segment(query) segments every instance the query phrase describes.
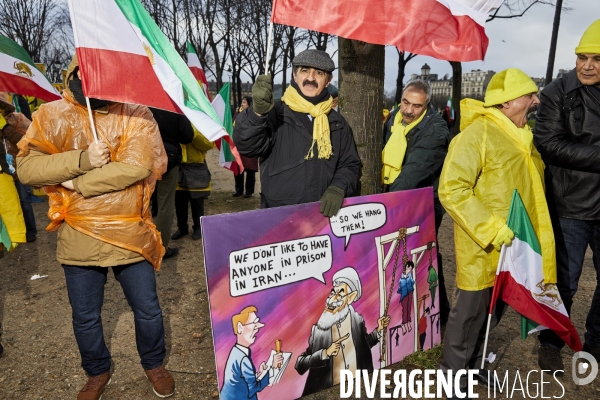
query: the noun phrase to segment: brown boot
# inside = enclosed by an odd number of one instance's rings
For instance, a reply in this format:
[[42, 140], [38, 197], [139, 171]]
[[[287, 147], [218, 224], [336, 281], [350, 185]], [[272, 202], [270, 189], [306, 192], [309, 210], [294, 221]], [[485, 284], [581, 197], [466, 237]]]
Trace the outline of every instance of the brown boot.
[[159, 397], [164, 398], [172, 396], [174, 394], [175, 388], [174, 380], [170, 373], [162, 365], [158, 367], [150, 370], [145, 370], [146, 375], [152, 384], [154, 393]]
[[110, 382], [110, 372], [108, 371], [103, 374], [89, 377], [86, 383], [79, 393], [78, 392], [77, 400], [100, 400], [104, 389]]

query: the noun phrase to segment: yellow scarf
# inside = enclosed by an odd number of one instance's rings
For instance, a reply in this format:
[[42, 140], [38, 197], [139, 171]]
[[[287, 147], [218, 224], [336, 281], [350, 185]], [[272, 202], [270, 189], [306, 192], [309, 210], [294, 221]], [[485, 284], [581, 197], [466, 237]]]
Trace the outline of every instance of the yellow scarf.
[[402, 125], [402, 115], [399, 111], [395, 116], [394, 123], [391, 129], [392, 134], [383, 150], [382, 155], [383, 168], [382, 169], [382, 180], [383, 184], [392, 184], [400, 174], [407, 147], [407, 143], [406, 136], [412, 128], [422, 121], [427, 111], [426, 109], [419, 118], [406, 126]]
[[305, 158], [306, 159], [312, 158], [314, 154], [313, 149], [316, 142], [318, 147], [318, 159], [329, 159], [333, 153], [331, 143], [329, 122], [327, 116], [332, 108], [333, 100], [331, 96], [326, 100], [315, 105], [306, 100], [290, 85], [286, 90], [284, 95], [281, 100], [294, 111], [309, 114], [314, 118], [313, 137], [311, 146]]

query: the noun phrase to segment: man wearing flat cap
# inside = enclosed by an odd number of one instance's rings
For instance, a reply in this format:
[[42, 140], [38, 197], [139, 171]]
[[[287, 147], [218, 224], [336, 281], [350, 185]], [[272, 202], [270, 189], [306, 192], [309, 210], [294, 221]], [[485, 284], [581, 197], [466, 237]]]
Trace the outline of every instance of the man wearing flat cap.
[[[598, 273], [600, 266], [600, 244], [598, 240], [600, 233], [600, 152], [600, 20], [596, 20], [587, 28], [575, 50], [576, 58], [575, 69], [550, 83], [541, 94], [535, 130], [534, 141], [547, 166], [546, 181], [548, 200], [556, 242], [557, 286], [566, 309], [570, 315], [573, 298], [577, 291], [585, 254], [589, 244], [594, 255], [593, 260], [596, 273], [595, 279], [584, 272], [584, 281], [594, 281], [596, 286], [587, 317], [584, 349], [600, 361], [600, 277]], [[538, 362], [542, 369], [554, 371], [565, 369], [560, 356], [560, 350], [565, 344], [553, 331], [545, 330], [539, 334], [540, 345]]]
[[295, 369], [302, 375], [309, 371], [302, 396], [317, 392], [340, 383], [340, 373], [341, 369], [373, 371], [371, 348], [378, 344], [384, 329], [389, 325], [390, 317], [386, 316], [378, 318], [378, 326], [372, 332], [368, 332], [362, 315], [356, 312], [352, 304], [359, 300], [362, 294], [362, 285], [357, 271], [352, 267], [348, 266], [336, 272], [333, 276], [332, 281], [333, 287], [326, 300], [325, 308], [320, 318], [312, 328], [308, 348], [297, 359]]
[[[447, 323], [441, 367], [444, 371], [480, 368], [488, 312], [502, 244], [510, 245], [514, 234], [506, 223], [514, 189], [518, 191], [540, 242], [545, 283], [556, 283], [556, 272], [554, 242], [548, 209], [544, 193], [543, 178], [544, 165], [540, 155], [533, 145], [533, 135], [527, 123], [527, 116], [538, 106], [537, 85], [520, 69], [510, 68], [494, 75], [489, 83], [484, 102], [468, 98], [461, 101], [461, 132], [451, 141], [441, 174], [438, 192], [441, 203], [454, 221], [456, 264], [457, 297]], [[491, 321], [492, 328], [497, 324], [506, 306], [504, 302], [498, 299]], [[487, 377], [487, 373], [480, 370], [479, 377]], [[466, 378], [459, 386], [466, 387]]]
[[293, 60], [293, 79], [280, 101], [274, 102], [270, 75], [260, 75], [252, 88], [253, 104], [237, 117], [233, 137], [240, 154], [249, 157], [260, 157], [261, 187], [261, 207], [266, 208], [321, 201], [320, 211], [327, 218], [337, 214], [345, 197], [354, 194], [358, 182], [360, 163], [351, 128], [342, 116], [332, 108], [333, 99], [327, 88], [332, 79], [332, 72], [336, 67], [327, 52], [311, 49], [299, 53]]

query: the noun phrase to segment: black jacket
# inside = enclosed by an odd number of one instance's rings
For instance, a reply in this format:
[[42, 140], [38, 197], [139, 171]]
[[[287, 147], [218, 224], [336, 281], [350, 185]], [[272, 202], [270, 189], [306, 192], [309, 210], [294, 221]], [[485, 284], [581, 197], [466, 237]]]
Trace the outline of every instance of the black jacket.
[[328, 114], [333, 154], [328, 160], [319, 158], [316, 143], [314, 149], [314, 156], [310, 159], [305, 159], [312, 142], [312, 124], [307, 115], [295, 112], [280, 101], [276, 101], [273, 109], [267, 114], [263, 116], [256, 115], [251, 106], [238, 115], [234, 129], [233, 139], [239, 152], [246, 157], [260, 157], [261, 189], [261, 208], [267, 208], [319, 201], [328, 186], [333, 185], [343, 189], [346, 196], [353, 195], [356, 189], [361, 165], [351, 128], [340, 114], [333, 110]]
[[[400, 174], [390, 186], [388, 190], [393, 191], [407, 190], [432, 186], [434, 190], [434, 199], [435, 211], [438, 216], [443, 215], [443, 209], [439, 201], [437, 192], [439, 184], [439, 179], [448, 148], [451, 136], [446, 123], [430, 104], [423, 119], [406, 135], [407, 147]], [[391, 129], [399, 109], [399, 107], [388, 116], [383, 129], [383, 147], [391, 137]]]
[[182, 152], [180, 144], [188, 144], [192, 142], [194, 136], [194, 132], [190, 121], [183, 115], [155, 108], [150, 108], [155, 120], [156, 120], [168, 159], [167, 172], [181, 163], [182, 156]]
[[546, 165], [546, 191], [550, 211], [561, 217], [585, 220], [600, 220], [600, 93], [594, 94], [598, 89], [583, 85], [577, 78], [576, 71], [573, 70], [561, 78], [555, 80], [542, 91], [538, 109], [534, 134], [534, 142]]
[[[298, 356], [295, 366], [296, 371], [302, 376], [309, 370], [302, 397], [328, 388], [333, 385], [333, 373], [334, 369], [333, 360], [330, 358], [323, 360], [321, 357], [322, 351], [327, 349], [332, 343], [332, 338], [331, 329], [325, 331], [313, 325], [311, 334], [309, 340], [309, 345], [305, 352]], [[361, 370], [367, 370], [370, 374], [373, 370], [373, 366], [371, 348], [379, 343], [378, 334], [376, 329], [369, 333], [367, 330], [363, 317], [351, 307], [348, 315], [351, 319], [351, 335], [353, 341], [356, 354], [356, 369]]]

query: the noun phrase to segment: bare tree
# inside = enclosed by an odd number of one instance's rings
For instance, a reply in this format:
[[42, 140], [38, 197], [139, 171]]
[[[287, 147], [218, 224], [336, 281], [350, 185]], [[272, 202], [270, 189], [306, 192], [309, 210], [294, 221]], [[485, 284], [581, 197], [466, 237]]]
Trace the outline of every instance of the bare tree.
[[332, 42], [335, 37], [326, 33], [319, 32], [315, 31], [307, 31], [307, 48], [315, 48], [318, 50], [326, 51], [328, 44]]
[[35, 62], [41, 62], [41, 56], [45, 47], [48, 45], [51, 40], [53, 31], [57, 22], [59, 7], [57, 0], [42, 0], [34, 1], [12, 0], [2, 0], [3, 4], [0, 8], [0, 33], [8, 37], [21, 45], [28, 53]]
[[399, 58], [398, 63], [398, 70], [396, 84], [396, 92], [394, 100], [396, 104], [400, 104], [403, 88], [403, 84], [405, 73], [405, 67], [408, 62], [412, 59], [417, 56], [417, 54], [409, 53], [396, 49], [398, 53]]

